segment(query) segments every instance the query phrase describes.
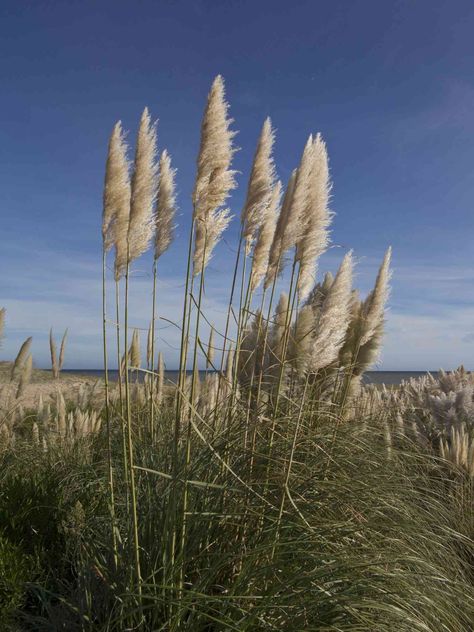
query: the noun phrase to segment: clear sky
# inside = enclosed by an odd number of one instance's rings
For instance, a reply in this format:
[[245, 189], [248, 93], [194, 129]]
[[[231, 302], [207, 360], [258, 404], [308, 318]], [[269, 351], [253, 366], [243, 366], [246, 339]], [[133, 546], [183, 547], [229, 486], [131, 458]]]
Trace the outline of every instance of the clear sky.
[[[145, 104], [158, 120], [159, 148], [167, 147], [178, 170], [179, 236], [162, 261], [158, 304], [161, 316], [177, 319], [181, 303], [185, 247], [190, 221], [190, 202], [201, 117], [210, 83], [217, 73], [223, 74], [241, 149], [235, 160], [240, 185], [232, 200], [232, 212], [239, 214], [256, 139], [265, 116], [270, 115], [278, 133], [275, 151], [278, 175], [286, 182], [309, 133], [320, 131], [327, 142], [333, 181], [333, 246], [320, 262], [322, 270], [336, 268], [344, 252], [353, 247], [358, 263], [356, 283], [367, 292], [387, 245], [394, 246], [394, 273], [385, 347], [380, 368], [390, 370], [452, 368], [463, 362], [471, 369], [474, 346], [474, 2], [468, 0], [164, 0], [3, 0], [0, 4], [0, 211], [1, 215], [0, 304], [7, 308], [7, 327], [0, 358], [12, 358], [26, 335], [33, 335], [35, 364], [47, 366], [49, 326], [59, 335], [66, 326], [71, 331], [66, 367], [100, 367], [100, 231], [102, 186], [107, 140], [114, 122], [120, 118], [134, 142], [138, 119]], [[218, 327], [223, 321], [238, 222], [233, 223], [210, 266], [206, 310]], [[150, 295], [150, 260], [145, 257], [134, 265], [132, 323], [146, 328]], [[171, 369], [176, 365], [177, 338], [173, 327], [162, 325], [159, 344]]]

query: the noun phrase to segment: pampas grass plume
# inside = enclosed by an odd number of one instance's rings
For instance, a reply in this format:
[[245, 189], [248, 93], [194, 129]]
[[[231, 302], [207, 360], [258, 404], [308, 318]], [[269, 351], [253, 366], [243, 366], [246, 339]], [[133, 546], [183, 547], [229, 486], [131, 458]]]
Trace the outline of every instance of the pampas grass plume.
[[290, 206], [286, 214], [286, 223], [282, 232], [282, 238], [280, 252], [281, 257], [299, 242], [305, 225], [305, 213], [307, 210], [309, 190], [314, 161], [314, 147], [312, 134], [310, 135], [305, 146], [297, 171], [295, 183]]
[[350, 316], [352, 281], [353, 265], [352, 252], [348, 252], [344, 258], [325, 299], [320, 312], [311, 352], [310, 368], [312, 372], [327, 366], [336, 360], [343, 344], [350, 321]]
[[297, 169], [294, 169], [287, 184], [281, 210], [277, 222], [270, 251], [269, 260], [263, 288], [267, 289], [275, 280], [277, 275], [282, 272], [284, 264], [282, 246], [283, 248], [284, 236], [289, 219], [297, 174]]
[[0, 344], [4, 334], [5, 320], [6, 310], [5, 308], [1, 308], [0, 311]]
[[193, 194], [194, 216], [196, 223], [196, 234], [193, 261], [194, 268], [193, 275], [199, 274], [205, 268], [211, 257], [213, 250], [231, 219], [228, 209], [219, 210], [225, 202], [231, 190], [235, 188], [235, 172], [230, 169], [231, 162], [235, 149], [231, 144], [235, 133], [229, 129], [232, 121], [227, 115], [228, 105], [225, 100], [224, 83], [222, 77], [217, 76], [210, 91], [201, 129], [201, 141], [198, 159], [197, 175]]
[[195, 219], [204, 219], [210, 210], [221, 207], [225, 202], [231, 190], [235, 188], [235, 171], [229, 170], [235, 149], [231, 144], [236, 132], [230, 130], [230, 126], [233, 120], [228, 117], [228, 110], [229, 106], [225, 99], [225, 88], [222, 76], [218, 75], [215, 79], [209, 93], [201, 127], [201, 137], [199, 153], [197, 163], [197, 172], [193, 196]]
[[210, 369], [213, 365], [213, 361], [215, 356], [214, 339], [214, 329], [215, 328], [211, 327], [209, 337], [207, 349], [206, 365], [206, 369]]
[[129, 263], [143, 254], [149, 246], [152, 238], [154, 229], [153, 212], [156, 193], [156, 178], [157, 174], [156, 153], [156, 125], [151, 122], [149, 111], [146, 107], [141, 118], [138, 134], [131, 186], [130, 220], [128, 230], [128, 259]]
[[11, 372], [11, 380], [13, 380], [18, 370], [22, 368], [29, 353], [30, 347], [31, 347], [32, 337], [28, 337], [22, 344], [13, 364]]
[[131, 367], [138, 369], [141, 365], [141, 357], [140, 342], [139, 331], [136, 329], [134, 329], [131, 342], [130, 349], [130, 363]]
[[313, 142], [312, 163], [308, 180], [306, 208], [304, 214], [301, 218], [304, 223], [304, 230], [297, 247], [297, 259], [300, 263], [300, 269], [298, 281], [299, 296], [302, 301], [306, 298], [315, 280], [317, 261], [327, 248], [329, 240], [328, 229], [331, 219], [331, 215], [328, 208], [329, 195], [331, 186], [330, 184], [327, 152], [325, 144], [319, 133]]
[[175, 184], [175, 176], [176, 170], [171, 167], [171, 158], [165, 149], [160, 156], [159, 166], [158, 187], [155, 218], [156, 229], [155, 240], [155, 249], [154, 256], [156, 260], [168, 249], [172, 241], [174, 227], [173, 222], [176, 211]]
[[274, 236], [278, 215], [278, 210], [280, 202], [282, 185], [279, 180], [273, 188], [271, 194], [261, 225], [258, 231], [258, 235], [254, 250], [253, 257], [251, 277], [251, 291], [253, 292], [259, 285], [267, 272], [269, 265], [269, 256], [270, 250]]
[[391, 248], [389, 247], [386, 252], [382, 263], [378, 272], [374, 288], [366, 300], [363, 307], [364, 315], [364, 332], [360, 341], [361, 346], [367, 343], [377, 330], [383, 320], [385, 307], [389, 295], [390, 289], [389, 285], [391, 274], [390, 270], [391, 254]]
[[24, 390], [31, 380], [33, 365], [33, 359], [31, 354], [29, 354], [24, 364], [19, 383], [16, 395], [16, 399], [20, 398], [24, 392]]
[[246, 200], [242, 213], [243, 234], [246, 244], [247, 255], [260, 228], [265, 221], [267, 210], [272, 194], [275, 177], [275, 169], [272, 154], [274, 135], [270, 118], [267, 118], [264, 122], [257, 146], [250, 176]]
[[[119, 120], [114, 127], [110, 138], [106, 165], [103, 200], [102, 233], [104, 248], [107, 253], [120, 236], [123, 240], [123, 220], [128, 221], [128, 217], [130, 205], [130, 194], [129, 167], [127, 157], [127, 148], [121, 123]], [[127, 225], [125, 222], [125, 230]]]
[[68, 329], [66, 328], [65, 332], [64, 332], [60, 347], [59, 359], [58, 366], [58, 372], [62, 369], [64, 361], [66, 345], [66, 342], [68, 333]]

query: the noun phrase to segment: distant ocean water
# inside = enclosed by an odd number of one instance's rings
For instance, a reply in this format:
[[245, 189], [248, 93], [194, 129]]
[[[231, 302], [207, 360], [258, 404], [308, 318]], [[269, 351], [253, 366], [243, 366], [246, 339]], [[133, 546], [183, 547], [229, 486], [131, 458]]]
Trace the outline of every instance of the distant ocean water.
[[[427, 374], [429, 371], [367, 371], [364, 377], [365, 383], [383, 384], [390, 385], [399, 385], [403, 380], [407, 380], [411, 378], [417, 378]], [[89, 369], [70, 369], [62, 371], [63, 373], [84, 375], [97, 378], [101, 378], [104, 374], [103, 370]], [[178, 374], [178, 370], [169, 370], [165, 372], [165, 380], [169, 383], [176, 383]], [[114, 370], [109, 370], [109, 378], [112, 382], [118, 379], [118, 371]], [[435, 377], [438, 371], [430, 371]], [[205, 376], [205, 371], [200, 371], [201, 375]], [[142, 380], [144, 374], [140, 374]]]

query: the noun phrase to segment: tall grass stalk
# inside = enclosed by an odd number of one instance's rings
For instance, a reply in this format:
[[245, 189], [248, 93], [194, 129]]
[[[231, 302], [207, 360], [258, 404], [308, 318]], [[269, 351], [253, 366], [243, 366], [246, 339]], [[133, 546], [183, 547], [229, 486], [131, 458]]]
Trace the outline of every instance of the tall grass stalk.
[[113, 465], [112, 459], [111, 436], [110, 404], [109, 391], [108, 361], [107, 344], [107, 320], [106, 297], [106, 263], [107, 253], [104, 243], [102, 261], [102, 302], [103, 342], [104, 383], [105, 418], [106, 422], [107, 448], [107, 471], [108, 475], [110, 522], [113, 557], [114, 557], [114, 565], [117, 566], [118, 562], [118, 555], [116, 535], [115, 505], [114, 492]]
[[131, 507], [132, 519], [133, 543], [133, 554], [136, 584], [139, 599], [141, 604], [142, 586], [142, 582], [140, 562], [140, 554], [136, 488], [135, 481], [133, 437], [130, 395], [129, 371], [128, 334], [128, 304], [129, 282], [129, 253], [127, 250], [127, 262], [125, 272], [124, 320], [125, 373], [125, 394], [128, 454], [129, 483]]

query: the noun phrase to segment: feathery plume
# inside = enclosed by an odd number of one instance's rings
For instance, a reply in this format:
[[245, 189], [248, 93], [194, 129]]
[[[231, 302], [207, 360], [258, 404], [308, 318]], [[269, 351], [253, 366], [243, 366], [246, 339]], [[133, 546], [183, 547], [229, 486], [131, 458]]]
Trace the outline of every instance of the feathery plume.
[[128, 218], [130, 202], [130, 190], [127, 154], [127, 148], [121, 122], [117, 121], [113, 129], [109, 143], [104, 185], [103, 200], [102, 233], [104, 248], [107, 253], [116, 242], [118, 234], [123, 229], [121, 222], [123, 217]]
[[268, 263], [270, 250], [275, 232], [281, 195], [281, 190], [282, 186], [279, 180], [273, 188], [271, 194], [268, 204], [263, 214], [263, 219], [259, 229], [257, 239], [254, 250], [251, 275], [251, 291], [254, 292], [261, 282], [267, 272], [269, 264]]
[[391, 251], [390, 246], [386, 252], [378, 273], [373, 291], [369, 295], [364, 303], [364, 330], [360, 342], [361, 347], [367, 343], [374, 334], [380, 323], [383, 320], [385, 307], [390, 292], [389, 284], [391, 275], [390, 271]]
[[24, 364], [19, 383], [16, 395], [16, 399], [20, 398], [24, 392], [24, 390], [31, 380], [33, 364], [33, 359], [31, 354], [29, 354]]
[[131, 342], [130, 349], [130, 363], [131, 367], [136, 368], [140, 368], [141, 364], [141, 359], [140, 342], [139, 331], [136, 329], [134, 329]]
[[153, 209], [156, 193], [156, 185], [157, 165], [155, 160], [156, 156], [156, 124], [152, 124], [149, 111], [146, 107], [141, 118], [137, 140], [134, 167], [131, 183], [130, 217], [128, 231], [128, 241], [129, 263], [143, 254], [147, 249], [153, 236], [154, 224]]
[[350, 315], [352, 280], [353, 265], [352, 252], [348, 252], [344, 258], [341, 265], [321, 308], [312, 345], [310, 364], [309, 368], [313, 372], [330, 364], [336, 360], [343, 344], [350, 319]]
[[147, 366], [153, 370], [154, 370], [153, 364], [152, 351], [152, 328], [151, 323], [148, 329], [147, 340]]
[[328, 207], [330, 188], [328, 161], [326, 146], [319, 133], [313, 143], [313, 152], [311, 169], [308, 182], [306, 207], [304, 214], [301, 219], [305, 222], [302, 235], [297, 245], [297, 259], [300, 264], [300, 269], [298, 283], [298, 289], [301, 301], [306, 298], [314, 281], [318, 259], [326, 250], [329, 242], [328, 229], [331, 220], [331, 216]]
[[175, 177], [176, 169], [171, 168], [171, 158], [165, 149], [160, 156], [158, 182], [158, 188], [155, 217], [156, 230], [155, 239], [155, 249], [154, 256], [157, 260], [169, 247], [173, 238], [173, 233], [174, 227], [173, 222], [176, 210], [175, 187]]
[[59, 373], [57, 357], [57, 353], [56, 344], [53, 335], [53, 331], [51, 327], [50, 332], [49, 340], [50, 348], [51, 361], [53, 377], [58, 379]]
[[234, 357], [235, 353], [232, 344], [231, 344], [227, 353], [225, 372], [227, 383], [231, 384], [233, 380], [233, 375]]
[[230, 169], [231, 160], [236, 150], [232, 146], [232, 141], [236, 133], [229, 129], [233, 119], [228, 118], [228, 104], [225, 99], [225, 91], [223, 77], [218, 75], [212, 84], [204, 114], [201, 129], [201, 138], [199, 154], [197, 164], [197, 173], [193, 196], [195, 219], [203, 218], [210, 210], [222, 207], [230, 192], [236, 185], [234, 177], [236, 172]]
[[196, 181], [193, 193], [194, 217], [196, 224], [196, 235], [193, 262], [194, 266], [193, 275], [198, 274], [205, 268], [211, 257], [214, 248], [231, 219], [228, 210], [219, 210], [225, 202], [231, 190], [235, 188], [235, 172], [230, 169], [231, 162], [235, 149], [231, 144], [235, 133], [229, 129], [232, 120], [227, 117], [228, 105], [225, 100], [224, 83], [222, 78], [219, 74], [214, 81], [211, 89], [203, 118]]
[[313, 339], [313, 335], [315, 328], [315, 313], [312, 304], [308, 303], [299, 310], [293, 330], [293, 334], [290, 340], [289, 351], [289, 357], [295, 364], [299, 374], [304, 373], [307, 369], [310, 357]]
[[209, 337], [207, 350], [206, 365], [206, 369], [208, 369], [212, 367], [215, 354], [214, 341], [214, 328], [211, 326]]
[[0, 312], [0, 345], [3, 338], [4, 332], [5, 323], [5, 319], [6, 309], [1, 307]]
[[305, 146], [297, 172], [293, 193], [291, 197], [291, 204], [287, 213], [287, 219], [282, 236], [280, 251], [281, 259], [287, 251], [297, 245], [303, 233], [306, 219], [305, 216], [308, 206], [309, 190], [311, 182], [311, 178], [314, 162], [314, 147], [312, 134], [310, 135]]
[[243, 227], [243, 235], [246, 245], [246, 254], [248, 255], [259, 230], [264, 221], [267, 214], [267, 210], [272, 194], [275, 177], [275, 170], [272, 152], [275, 137], [269, 117], [264, 122], [257, 146], [250, 175], [246, 200], [242, 213], [241, 219]]
[[210, 212], [206, 220], [205, 224], [198, 224], [196, 228], [195, 248], [193, 258], [193, 275], [195, 276], [204, 270], [212, 256], [213, 251], [221, 236], [228, 226], [232, 218], [229, 214], [229, 211], [226, 209], [221, 211], [214, 210]]
[[58, 366], [58, 372], [62, 369], [64, 361], [66, 344], [68, 329], [66, 328], [65, 332], [64, 332], [60, 347], [59, 359]]
[[287, 184], [281, 210], [277, 222], [270, 251], [269, 261], [264, 282], [264, 288], [266, 289], [274, 282], [277, 275], [281, 274], [284, 266], [283, 254], [282, 250], [283, 238], [288, 222], [291, 209], [292, 201], [297, 175], [297, 168], [292, 173]]
[[315, 313], [319, 311], [334, 281], [334, 278], [331, 272], [326, 272], [322, 283], [317, 283], [307, 298], [306, 303], [307, 305], [311, 305]]
[[32, 340], [32, 337], [28, 337], [22, 344], [15, 360], [12, 367], [11, 374], [11, 381], [15, 378], [17, 371], [22, 368], [29, 353], [30, 348]]

